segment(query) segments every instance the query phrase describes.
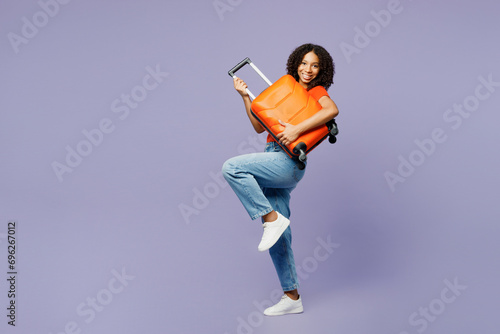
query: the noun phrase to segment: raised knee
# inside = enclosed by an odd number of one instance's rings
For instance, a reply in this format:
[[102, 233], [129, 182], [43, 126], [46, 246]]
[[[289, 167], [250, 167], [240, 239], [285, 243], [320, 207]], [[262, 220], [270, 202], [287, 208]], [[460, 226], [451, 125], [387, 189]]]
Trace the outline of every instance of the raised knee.
[[222, 167], [222, 173], [225, 179], [231, 178], [231, 177], [234, 172], [234, 167], [232, 162], [230, 161], [233, 159], [227, 159], [229, 160], [225, 161]]

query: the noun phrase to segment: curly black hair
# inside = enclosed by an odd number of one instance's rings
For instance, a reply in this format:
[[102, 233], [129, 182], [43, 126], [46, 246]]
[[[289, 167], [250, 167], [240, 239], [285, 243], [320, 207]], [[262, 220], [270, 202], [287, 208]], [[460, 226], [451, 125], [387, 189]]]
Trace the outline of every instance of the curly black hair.
[[296, 48], [290, 55], [286, 64], [287, 73], [292, 76], [298, 81], [299, 81], [297, 70], [303, 59], [306, 54], [312, 51], [319, 57], [319, 74], [308, 84], [308, 90], [320, 85], [327, 89], [333, 84], [333, 78], [335, 71], [335, 66], [331, 55], [321, 46], [309, 43], [307, 43]]

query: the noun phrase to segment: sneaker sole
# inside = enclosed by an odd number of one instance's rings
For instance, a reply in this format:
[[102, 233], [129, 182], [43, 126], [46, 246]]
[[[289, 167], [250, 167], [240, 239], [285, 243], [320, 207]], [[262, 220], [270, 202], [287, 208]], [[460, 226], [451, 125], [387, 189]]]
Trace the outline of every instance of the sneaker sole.
[[267, 315], [264, 311], [264, 315], [269, 316], [279, 316], [289, 314], [298, 314], [303, 313], [303, 307], [302, 307], [289, 311], [285, 312], [271, 313], [267, 313]]

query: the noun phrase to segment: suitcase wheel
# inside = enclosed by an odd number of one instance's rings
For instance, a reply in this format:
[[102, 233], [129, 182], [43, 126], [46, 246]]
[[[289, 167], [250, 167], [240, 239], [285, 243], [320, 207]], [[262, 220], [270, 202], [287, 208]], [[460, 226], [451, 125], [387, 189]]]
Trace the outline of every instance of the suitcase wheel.
[[330, 133], [333, 137], [334, 136], [338, 135], [338, 128], [335, 126], [330, 129]]
[[305, 152], [302, 150], [300, 150], [299, 161], [304, 162], [307, 160], [307, 156]]
[[305, 162], [307, 159], [306, 150], [307, 152], [307, 145], [303, 142], [301, 142], [297, 144], [293, 150], [293, 153], [297, 155], [300, 162]]

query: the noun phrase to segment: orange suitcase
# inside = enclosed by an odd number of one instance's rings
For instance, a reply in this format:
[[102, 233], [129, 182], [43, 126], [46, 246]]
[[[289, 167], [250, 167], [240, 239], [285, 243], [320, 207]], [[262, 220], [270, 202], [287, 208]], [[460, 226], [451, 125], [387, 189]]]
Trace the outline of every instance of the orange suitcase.
[[307, 158], [307, 154], [328, 137], [331, 143], [335, 143], [338, 129], [334, 120], [330, 121], [326, 124], [310, 130], [304, 133], [295, 141], [289, 145], [283, 145], [278, 141], [276, 136], [284, 130], [284, 127], [278, 122], [281, 121], [295, 125], [301, 122], [317, 112], [323, 107], [290, 75], [285, 75], [273, 84], [265, 76], [247, 57], [228, 72], [231, 77], [235, 77], [234, 73], [247, 64], [249, 64], [270, 86], [256, 97], [247, 89], [247, 91], [253, 100], [251, 106], [251, 111], [254, 116], [280, 145], [290, 157], [298, 160], [299, 166], [303, 170]]

